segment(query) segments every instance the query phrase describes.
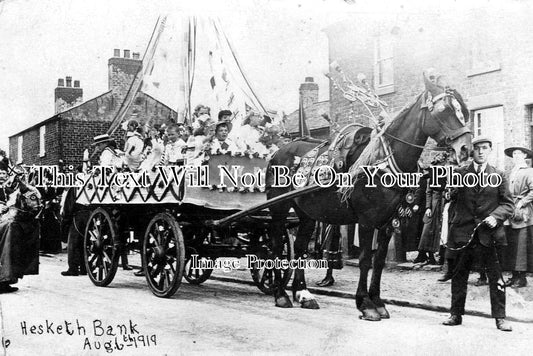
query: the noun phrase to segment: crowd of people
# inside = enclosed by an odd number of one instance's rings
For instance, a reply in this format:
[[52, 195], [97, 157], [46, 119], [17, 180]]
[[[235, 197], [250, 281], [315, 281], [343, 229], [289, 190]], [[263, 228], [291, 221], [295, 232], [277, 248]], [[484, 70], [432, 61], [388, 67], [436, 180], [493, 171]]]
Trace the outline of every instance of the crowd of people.
[[[170, 165], [199, 164], [210, 155], [218, 154], [247, 155], [261, 157], [268, 159], [280, 146], [290, 141], [290, 134], [283, 132], [279, 126], [274, 124], [269, 116], [252, 111], [248, 112], [241, 124], [235, 127], [233, 113], [228, 110], [223, 110], [218, 113], [218, 120], [213, 120], [210, 115], [210, 108], [203, 105], [198, 105], [190, 124], [174, 123], [167, 125], [153, 125], [153, 127], [141, 127], [136, 120], [129, 120], [123, 127], [126, 132], [126, 141], [123, 150], [118, 148], [115, 140], [107, 134], [100, 135], [94, 138], [93, 144], [99, 157], [99, 164], [133, 171], [153, 169], [157, 165]], [[89, 162], [89, 156], [84, 159]]]

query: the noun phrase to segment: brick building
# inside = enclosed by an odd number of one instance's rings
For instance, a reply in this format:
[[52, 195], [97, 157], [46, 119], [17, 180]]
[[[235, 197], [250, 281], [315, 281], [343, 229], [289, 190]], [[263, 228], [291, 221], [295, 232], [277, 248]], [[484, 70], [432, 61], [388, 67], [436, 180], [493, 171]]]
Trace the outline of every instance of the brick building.
[[[471, 114], [469, 123], [475, 135], [490, 135], [495, 141], [493, 162], [502, 168], [510, 162], [504, 159], [503, 148], [512, 145], [524, 145], [530, 148], [532, 142], [533, 84], [532, 80], [533, 68], [529, 63], [533, 50], [532, 23], [527, 11], [504, 10], [497, 12], [481, 9], [465, 12], [452, 11], [430, 14], [402, 13], [377, 17], [373, 14], [361, 14], [347, 22], [335, 24], [324, 30], [328, 37], [330, 62], [337, 61], [350, 78], [355, 79], [358, 73], [364, 73], [371, 81], [378, 95], [389, 104], [389, 112], [396, 112], [424, 89], [422, 72], [431, 66], [447, 77], [447, 82], [461, 93], [465, 99]], [[355, 121], [368, 124], [368, 120], [360, 115], [360, 108], [346, 100], [340, 91], [330, 85], [330, 117], [338, 116], [341, 122]]]
[[[329, 115], [330, 109], [329, 101], [318, 101], [319, 95], [319, 86], [314, 81], [313, 77], [306, 77], [304, 83], [300, 84], [299, 92], [303, 105], [306, 118], [306, 124], [310, 132], [311, 138], [328, 139], [330, 134], [330, 125], [323, 115]], [[299, 136], [299, 110], [297, 109], [288, 115], [286, 126], [286, 130], [294, 137]]]
[[[55, 93], [55, 115], [36, 124], [14, 135], [9, 137], [9, 155], [12, 162], [21, 164], [34, 165], [56, 165], [61, 158], [67, 165], [81, 165], [83, 150], [89, 148], [93, 137], [106, 132], [120, 107], [137, 73], [143, 65], [137, 53], [133, 53], [130, 59], [130, 50], [124, 50], [124, 56], [120, 57], [120, 50], [115, 49], [113, 57], [108, 60], [109, 71], [108, 76], [109, 90], [101, 95], [83, 102], [83, 91], [78, 80], [72, 81], [72, 77], [60, 78]], [[139, 91], [126, 115], [127, 119], [135, 119], [142, 123], [159, 124], [176, 121], [178, 115], [175, 111], [143, 92]], [[114, 134], [120, 147], [122, 146], [124, 131], [119, 128]]]

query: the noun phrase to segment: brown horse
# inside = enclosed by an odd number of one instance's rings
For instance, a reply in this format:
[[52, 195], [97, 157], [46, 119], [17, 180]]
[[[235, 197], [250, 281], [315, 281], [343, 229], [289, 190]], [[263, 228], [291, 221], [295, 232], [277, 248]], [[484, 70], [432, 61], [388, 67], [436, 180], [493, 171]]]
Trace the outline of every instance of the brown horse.
[[[380, 297], [380, 280], [390, 237], [385, 231], [405, 194], [405, 190], [397, 187], [385, 188], [377, 178], [375, 187], [367, 187], [367, 179], [360, 166], [380, 164], [379, 176], [385, 172], [399, 173], [404, 172], [416, 172], [418, 159], [429, 136], [435, 139], [440, 146], [446, 146], [454, 150], [457, 160], [463, 161], [467, 159], [471, 139], [470, 130], [466, 127], [465, 122], [468, 112], [461, 97], [456, 91], [445, 89], [430, 82], [425, 78], [426, 89], [417, 99], [415, 103], [405, 108], [388, 124], [375, 134], [368, 144], [352, 147], [346, 159], [346, 167], [351, 166], [349, 172], [353, 178], [354, 184], [340, 190], [334, 188], [325, 188], [270, 207], [272, 218], [271, 233], [274, 238], [283, 236], [282, 230], [289, 210], [293, 208], [301, 220], [295, 243], [295, 258], [306, 258], [309, 239], [313, 231], [315, 220], [336, 225], [359, 223], [361, 253], [360, 258], [360, 278], [356, 296], [356, 304], [366, 320], [377, 320], [390, 317]], [[296, 158], [301, 157], [318, 145], [312, 142], [296, 141], [283, 147], [274, 155], [267, 168], [266, 182], [268, 200], [287, 192], [292, 189], [273, 186], [275, 166], [285, 166], [294, 169]], [[296, 269], [292, 287], [294, 300], [300, 303], [303, 308], [318, 309], [319, 305], [311, 293], [307, 290], [303, 269]], [[274, 289], [275, 305], [279, 307], [292, 307], [292, 303], [280, 283], [282, 274], [278, 271], [274, 271], [275, 276]], [[378, 239], [378, 248], [374, 261], [374, 267], [370, 289], [367, 291], [367, 275], [371, 265], [372, 251], [372, 235], [375, 228], [382, 230]], [[281, 241], [274, 241], [274, 253], [281, 255]]]

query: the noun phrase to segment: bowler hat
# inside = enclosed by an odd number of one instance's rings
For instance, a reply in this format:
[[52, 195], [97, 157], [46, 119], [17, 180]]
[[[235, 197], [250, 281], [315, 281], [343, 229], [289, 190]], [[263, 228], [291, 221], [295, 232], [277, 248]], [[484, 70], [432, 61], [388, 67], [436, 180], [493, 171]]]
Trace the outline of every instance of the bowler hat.
[[115, 141], [107, 134], [103, 134], [94, 137], [92, 145], [96, 145], [101, 143]]
[[474, 146], [479, 143], [488, 142], [492, 147], [493, 142], [492, 139], [486, 136], [476, 136], [478, 137], [473, 138], [472, 142], [472, 146]]
[[512, 158], [514, 150], [520, 150], [525, 153], [529, 159], [533, 158], [533, 151], [524, 147], [518, 146], [515, 146], [507, 148], [504, 151], [505, 155], [506, 155]]

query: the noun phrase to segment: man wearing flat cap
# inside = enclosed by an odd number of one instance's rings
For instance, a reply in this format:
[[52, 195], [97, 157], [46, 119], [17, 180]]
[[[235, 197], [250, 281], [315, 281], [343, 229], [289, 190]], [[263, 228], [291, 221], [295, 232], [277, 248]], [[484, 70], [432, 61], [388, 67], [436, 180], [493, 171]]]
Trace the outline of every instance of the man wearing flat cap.
[[504, 270], [512, 270], [512, 276], [506, 285], [520, 288], [527, 286], [526, 272], [533, 272], [533, 209], [532, 205], [533, 197], [533, 169], [527, 165], [526, 160], [533, 158], [533, 151], [524, 147], [514, 146], [504, 150], [505, 154], [512, 158], [514, 165], [509, 175], [509, 189], [515, 204], [514, 214], [509, 220], [510, 225], [507, 231], [508, 244], [504, 251]]
[[472, 140], [473, 150], [473, 161], [469, 166], [460, 168], [455, 171], [463, 176], [475, 174], [479, 177], [496, 173], [502, 178], [497, 186], [487, 185], [483, 187], [480, 183], [472, 187], [464, 185], [458, 188], [455, 197], [455, 205], [451, 215], [448, 244], [449, 249], [457, 249], [456, 266], [453, 274], [451, 286], [451, 316], [443, 324], [449, 326], [461, 325], [464, 313], [468, 279], [475, 255], [479, 258], [482, 266], [486, 267], [488, 275], [492, 317], [495, 318], [497, 329], [504, 331], [512, 331], [512, 328], [505, 319], [505, 288], [499, 262], [499, 250], [506, 242], [503, 224], [506, 219], [510, 217], [513, 211], [513, 202], [507, 186], [507, 182], [502, 173], [487, 162], [492, 150], [492, 139], [481, 136]]

